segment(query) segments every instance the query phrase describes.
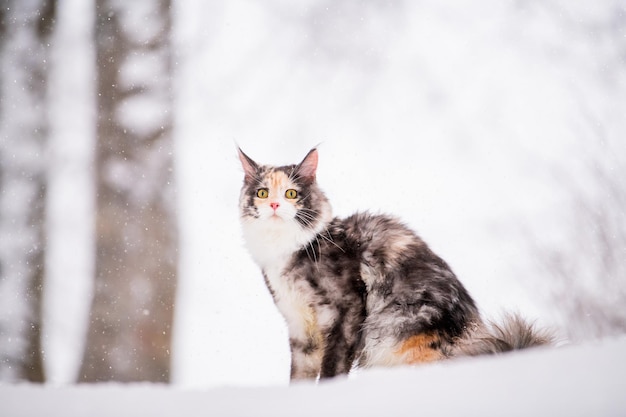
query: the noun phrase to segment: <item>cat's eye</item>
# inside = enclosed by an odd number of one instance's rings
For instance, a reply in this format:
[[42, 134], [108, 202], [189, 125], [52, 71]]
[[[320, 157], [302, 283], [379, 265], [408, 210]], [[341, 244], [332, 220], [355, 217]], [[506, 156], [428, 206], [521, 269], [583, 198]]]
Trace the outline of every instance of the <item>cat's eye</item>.
[[268, 189], [262, 188], [261, 189], [257, 190], [257, 197], [264, 199], [268, 197], [269, 195]]
[[295, 199], [297, 196], [297, 191], [294, 189], [288, 189], [285, 193], [285, 197], [288, 199]]

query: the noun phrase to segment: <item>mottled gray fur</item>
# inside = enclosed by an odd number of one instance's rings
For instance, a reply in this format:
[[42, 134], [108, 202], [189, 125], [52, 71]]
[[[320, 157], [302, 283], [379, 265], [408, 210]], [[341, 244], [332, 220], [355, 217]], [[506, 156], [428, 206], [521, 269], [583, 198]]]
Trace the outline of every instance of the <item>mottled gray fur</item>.
[[239, 150], [239, 156], [246, 175], [239, 203], [245, 241], [253, 258], [261, 268], [266, 283], [288, 326], [292, 358], [291, 379], [325, 378], [348, 373], [355, 364], [363, 367], [411, 364], [457, 356], [499, 352], [542, 344], [549, 340], [516, 316], [511, 316], [500, 326], [484, 324], [472, 298], [448, 265], [427, 246], [416, 233], [392, 216], [358, 213], [346, 218], [332, 218], [330, 203], [315, 180], [318, 154], [314, 148], [300, 164], [277, 167], [259, 165]]

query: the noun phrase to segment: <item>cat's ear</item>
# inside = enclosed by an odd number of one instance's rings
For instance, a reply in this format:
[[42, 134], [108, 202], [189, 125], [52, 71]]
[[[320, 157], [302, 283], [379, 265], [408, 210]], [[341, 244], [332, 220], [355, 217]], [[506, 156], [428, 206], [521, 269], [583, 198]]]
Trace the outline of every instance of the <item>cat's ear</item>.
[[303, 160], [297, 167], [298, 176], [307, 182], [312, 183], [316, 180], [316, 173], [318, 162], [318, 153], [316, 147], [310, 151]]
[[249, 157], [238, 147], [238, 153], [245, 175], [244, 179], [246, 183], [253, 183], [258, 176], [258, 164]]

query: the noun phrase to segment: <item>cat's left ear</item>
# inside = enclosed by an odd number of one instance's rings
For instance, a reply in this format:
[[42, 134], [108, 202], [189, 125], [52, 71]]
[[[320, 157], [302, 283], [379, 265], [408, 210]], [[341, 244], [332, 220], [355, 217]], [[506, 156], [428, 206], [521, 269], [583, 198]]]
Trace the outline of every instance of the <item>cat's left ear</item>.
[[238, 153], [245, 175], [245, 182], [250, 184], [254, 182], [255, 178], [257, 178], [258, 168], [258, 164], [249, 157], [238, 147]]
[[309, 183], [313, 183], [316, 178], [316, 173], [318, 162], [318, 153], [316, 147], [308, 153], [301, 163], [297, 166], [297, 170], [299, 177]]

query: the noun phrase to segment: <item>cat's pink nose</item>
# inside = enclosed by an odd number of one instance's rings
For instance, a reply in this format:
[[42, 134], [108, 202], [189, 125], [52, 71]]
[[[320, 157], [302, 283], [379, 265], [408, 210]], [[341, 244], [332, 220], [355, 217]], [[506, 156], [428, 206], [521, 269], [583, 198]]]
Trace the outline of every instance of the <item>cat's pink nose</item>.
[[275, 210], [279, 207], [279, 203], [277, 202], [271, 202], [270, 205], [273, 210]]

